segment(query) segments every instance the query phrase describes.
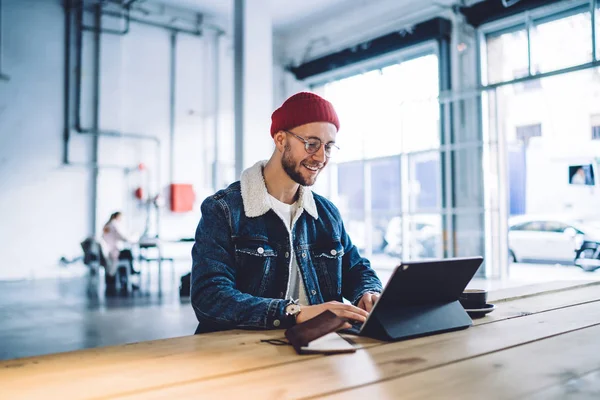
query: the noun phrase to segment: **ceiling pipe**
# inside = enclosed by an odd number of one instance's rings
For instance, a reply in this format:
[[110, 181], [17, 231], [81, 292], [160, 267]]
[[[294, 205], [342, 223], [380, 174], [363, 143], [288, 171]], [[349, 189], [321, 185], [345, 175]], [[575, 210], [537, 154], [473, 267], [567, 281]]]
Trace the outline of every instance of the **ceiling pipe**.
[[212, 185], [215, 192], [221, 188], [221, 180], [219, 164], [220, 160], [219, 152], [220, 154], [219, 142], [220, 138], [219, 134], [220, 94], [220, 48], [220, 39], [221, 33], [217, 32], [214, 38], [214, 55], [213, 59], [214, 77], [213, 91], [214, 113], [213, 135], [214, 155], [214, 159], [212, 171]]
[[169, 158], [170, 156], [169, 165], [169, 182], [174, 183], [175, 157], [174, 158], [176, 114], [176, 87], [177, 83], [176, 79], [177, 65], [177, 32], [172, 32], [170, 36], [170, 47], [169, 56], [170, 60], [169, 77]]
[[[160, 140], [154, 136], [138, 134], [115, 132], [117, 131], [101, 131], [97, 129], [86, 129], [82, 127], [81, 120], [82, 63], [83, 33], [81, 27], [81, 23], [83, 15], [83, 11], [81, 6], [72, 6], [73, 2], [78, 0], [65, 0], [65, 72], [64, 79], [65, 83], [64, 90], [64, 118], [63, 164], [68, 165], [74, 165], [100, 169], [103, 168], [113, 168], [130, 169], [130, 167], [113, 165], [101, 165], [95, 162], [85, 163], [74, 163], [70, 160], [69, 145], [72, 130], [78, 133], [93, 136], [100, 136], [120, 138], [126, 138], [153, 141], [160, 148]], [[76, 11], [76, 55], [75, 60], [76, 64], [74, 70], [76, 74], [75, 85], [75, 89], [73, 92], [73, 68], [72, 64], [73, 44], [73, 15]], [[75, 99], [74, 106], [72, 99], [74, 93]], [[73, 122], [73, 112], [75, 115], [75, 122]]]
[[[117, 30], [113, 29], [98, 27], [91, 27], [82, 25], [82, 29], [88, 31], [110, 34], [121, 36], [127, 35], [129, 33], [131, 20], [130, 15], [131, 7], [131, 3], [124, 5], [125, 13], [125, 28], [121, 30]], [[102, 5], [98, 5], [102, 14], [106, 15], [102, 10]], [[123, 15], [118, 15], [120, 19]]]
[[65, 28], [64, 57], [65, 61], [64, 80], [64, 87], [63, 100], [64, 98], [63, 117], [64, 128], [63, 137], [63, 164], [68, 165], [70, 164], [69, 155], [69, 147], [71, 124], [71, 105], [71, 68], [72, 24], [72, 20], [73, 8], [71, 7], [70, 0], [65, 0], [64, 6], [65, 12]]
[[592, 61], [598, 61], [597, 54], [596, 44], [597, 42], [596, 33], [597, 35], [596, 28], [596, 10], [598, 6], [597, 4], [597, 0], [590, 0], [591, 14], [591, 25], [592, 29], [591, 33], [592, 45]]
[[[201, 26], [197, 26], [195, 30], [178, 27], [174, 25], [164, 24], [150, 21], [131, 16], [128, 16], [129, 21], [135, 22], [144, 25], [165, 29], [171, 31], [178, 33], [188, 34], [194, 36], [202, 36], [202, 30]], [[117, 17], [121, 17], [120, 13], [113, 11], [104, 10], [102, 13], [106, 16]]]
[[[83, 75], [82, 73], [83, 65], [83, 10], [80, 6], [77, 12], [77, 39], [76, 48], [77, 52], [76, 63], [76, 68], [77, 78], [75, 82], [75, 120], [74, 127], [76, 132], [83, 134], [87, 134], [99, 136], [116, 137], [153, 141], [155, 143], [160, 146], [160, 141], [157, 137], [150, 135], [129, 133], [125, 133], [114, 131], [103, 131], [98, 128], [95, 129], [83, 128], [81, 119], [82, 89], [82, 81]], [[99, 93], [95, 93], [95, 96], [99, 96]], [[100, 56], [98, 53], [97, 55], [98, 59]]]
[[10, 81], [10, 77], [2, 72], [2, 48], [3, 50], [2, 41], [2, 0], [0, 0], [0, 81]]

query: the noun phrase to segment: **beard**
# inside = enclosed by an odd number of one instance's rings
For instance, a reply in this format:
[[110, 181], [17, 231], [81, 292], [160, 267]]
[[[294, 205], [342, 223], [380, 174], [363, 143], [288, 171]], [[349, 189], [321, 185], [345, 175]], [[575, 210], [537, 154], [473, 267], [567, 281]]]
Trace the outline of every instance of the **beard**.
[[291, 179], [295, 182], [303, 186], [311, 186], [315, 184], [318, 174], [312, 177], [305, 177], [301, 172], [304, 167], [302, 165], [303, 163], [310, 166], [318, 166], [322, 168], [323, 165], [311, 163], [306, 159], [299, 163], [295, 163], [291, 155], [291, 147], [289, 144], [285, 146], [284, 151], [282, 158], [282, 166], [284, 170]]

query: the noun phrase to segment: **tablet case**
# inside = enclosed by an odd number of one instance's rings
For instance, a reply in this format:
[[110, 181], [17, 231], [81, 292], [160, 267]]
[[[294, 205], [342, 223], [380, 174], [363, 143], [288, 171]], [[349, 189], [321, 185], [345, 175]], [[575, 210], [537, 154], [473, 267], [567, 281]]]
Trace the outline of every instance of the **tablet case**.
[[404, 263], [397, 267], [364, 327], [360, 335], [388, 341], [392, 341], [417, 337], [467, 328], [472, 325], [472, 321], [458, 300], [460, 295], [477, 271], [483, 261], [482, 257], [470, 257], [430, 261], [410, 262]]
[[472, 325], [472, 321], [458, 301], [449, 303], [406, 306], [394, 310], [386, 309], [380, 309], [378, 313], [370, 318], [369, 322], [359, 335], [386, 341], [393, 341], [412, 338], [451, 331], [466, 328]]

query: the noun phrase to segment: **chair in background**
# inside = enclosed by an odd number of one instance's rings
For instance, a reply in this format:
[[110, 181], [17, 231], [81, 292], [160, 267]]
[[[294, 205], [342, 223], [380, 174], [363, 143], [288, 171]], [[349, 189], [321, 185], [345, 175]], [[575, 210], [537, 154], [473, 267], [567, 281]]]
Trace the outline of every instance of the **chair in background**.
[[89, 237], [82, 242], [80, 244], [84, 254], [83, 261], [86, 266], [90, 269], [90, 275], [98, 277], [99, 273], [100, 266], [106, 266], [106, 260], [103, 254], [100, 243], [93, 238]]
[[[100, 267], [107, 268], [107, 262], [101, 243], [92, 237], [88, 237], [80, 244], [84, 253], [83, 262], [90, 270], [90, 283], [95, 285], [96, 290], [99, 284]], [[117, 288], [121, 290], [125, 288], [128, 293], [132, 291], [132, 286], [130, 264], [128, 260], [119, 258], [117, 262], [116, 271], [116, 277], [118, 278], [119, 271], [125, 271], [126, 279], [125, 287], [123, 287], [120, 279], [116, 279]]]

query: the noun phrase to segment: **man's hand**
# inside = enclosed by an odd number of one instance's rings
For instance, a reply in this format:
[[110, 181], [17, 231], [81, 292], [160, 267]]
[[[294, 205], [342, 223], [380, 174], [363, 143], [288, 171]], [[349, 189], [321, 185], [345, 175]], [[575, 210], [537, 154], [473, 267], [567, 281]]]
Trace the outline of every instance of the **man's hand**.
[[379, 293], [368, 292], [364, 294], [363, 295], [358, 303], [358, 307], [370, 313], [374, 305], [378, 299], [379, 299], [380, 295]]
[[[315, 317], [325, 311], [328, 310], [340, 317], [364, 323], [368, 315], [368, 312], [355, 306], [335, 301], [331, 301], [326, 303], [308, 306], [301, 306], [301, 311], [297, 315], [296, 322], [299, 323], [309, 320]], [[341, 329], [348, 329], [352, 326], [350, 323], [346, 323]]]

